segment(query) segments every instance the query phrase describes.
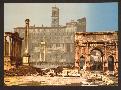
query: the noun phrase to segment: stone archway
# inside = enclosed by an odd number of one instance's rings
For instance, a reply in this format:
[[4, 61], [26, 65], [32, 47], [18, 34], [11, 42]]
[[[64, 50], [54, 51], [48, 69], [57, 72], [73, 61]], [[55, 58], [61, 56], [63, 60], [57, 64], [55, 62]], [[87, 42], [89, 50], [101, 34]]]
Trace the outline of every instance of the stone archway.
[[109, 56], [108, 59], [108, 70], [110, 71], [114, 71], [114, 57], [113, 56]]
[[90, 68], [93, 72], [93, 70], [96, 71], [102, 71], [103, 69], [103, 54], [101, 50], [99, 49], [93, 49], [92, 51], [91, 49], [90, 56]]
[[[90, 71], [95, 70], [99, 71], [103, 71], [105, 74], [108, 70], [108, 69], [112, 71], [114, 67], [115, 68], [119, 66], [117, 65], [116, 67], [115, 62], [119, 61], [118, 60], [118, 43], [117, 32], [87, 32], [83, 33], [81, 32], [77, 32], [75, 35], [75, 68], [79, 68], [78, 69], [82, 68], [82, 65], [80, 68], [80, 59], [81, 55], [84, 55], [85, 57], [85, 69], [83, 70]], [[91, 54], [94, 53], [95, 50], [93, 49], [97, 49], [100, 53], [99, 58], [100, 56], [101, 60], [100, 59], [96, 60], [92, 60]], [[110, 59], [108, 63], [108, 57], [109, 55], [113, 55], [113, 57], [114, 61], [110, 61]], [[118, 69], [114, 70], [114, 73], [119, 72], [116, 70]], [[97, 58], [96, 54], [94, 55], [92, 56], [96, 58]]]

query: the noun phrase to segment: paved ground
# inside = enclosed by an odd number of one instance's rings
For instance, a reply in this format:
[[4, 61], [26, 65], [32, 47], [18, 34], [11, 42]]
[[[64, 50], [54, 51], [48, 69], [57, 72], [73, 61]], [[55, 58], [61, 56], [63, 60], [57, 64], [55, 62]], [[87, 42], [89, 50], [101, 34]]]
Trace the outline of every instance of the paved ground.
[[39, 76], [15, 76], [13, 77], [5, 77], [4, 80], [6, 85], [9, 86], [15, 85], [24, 86], [35, 86], [50, 85], [61, 85], [76, 86], [94, 86], [105, 85], [107, 84], [102, 81], [88, 82], [87, 83], [87, 79], [80, 77], [53, 77]]
[[40, 83], [40, 85], [64, 85], [74, 83], [80, 83], [82, 81], [86, 81], [80, 77], [51, 77], [37, 76], [20, 76], [18, 77], [6, 77], [5, 80], [5, 84], [7, 85], [11, 85], [9, 86], [14, 85], [24, 85], [26, 83], [33, 82], [31, 81], [36, 82]]

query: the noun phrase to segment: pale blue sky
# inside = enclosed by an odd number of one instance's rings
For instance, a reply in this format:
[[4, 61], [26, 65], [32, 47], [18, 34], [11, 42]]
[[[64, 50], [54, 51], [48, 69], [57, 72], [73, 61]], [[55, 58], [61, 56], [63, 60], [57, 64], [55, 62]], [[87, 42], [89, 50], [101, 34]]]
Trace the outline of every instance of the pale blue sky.
[[4, 31], [13, 31], [13, 28], [18, 27], [20, 27], [25, 26], [25, 22], [24, 22], [26, 18], [29, 18], [30, 20], [30, 25], [41, 26], [42, 24], [45, 26], [50, 26], [51, 24], [51, 16], [52, 6], [53, 6], [57, 5], [55, 6], [59, 7], [60, 11], [60, 25], [65, 25], [67, 21], [68, 22], [72, 20], [76, 20], [81, 18], [86, 17], [87, 23], [87, 31], [113, 31], [118, 29], [118, 3], [112, 2], [114, 3], [5, 3], [4, 6]]

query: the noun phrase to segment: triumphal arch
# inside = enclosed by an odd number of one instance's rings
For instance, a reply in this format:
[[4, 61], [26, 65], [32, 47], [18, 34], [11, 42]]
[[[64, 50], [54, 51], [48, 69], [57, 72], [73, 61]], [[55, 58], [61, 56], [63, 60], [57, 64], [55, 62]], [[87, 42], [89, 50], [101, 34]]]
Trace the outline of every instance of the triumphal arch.
[[97, 71], [103, 71], [101, 72], [111, 71], [115, 73], [118, 72], [118, 32], [78, 32], [76, 33], [75, 34], [75, 67], [79, 69], [90, 71], [96, 70]]

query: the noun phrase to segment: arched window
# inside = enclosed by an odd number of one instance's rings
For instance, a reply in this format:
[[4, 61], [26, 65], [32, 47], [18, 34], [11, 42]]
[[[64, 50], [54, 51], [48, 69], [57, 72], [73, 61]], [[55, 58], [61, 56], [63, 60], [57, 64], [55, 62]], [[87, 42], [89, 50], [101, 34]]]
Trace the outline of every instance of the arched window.
[[109, 71], [113, 71], [114, 69], [114, 57], [113, 56], [109, 56], [108, 59], [108, 67]]

